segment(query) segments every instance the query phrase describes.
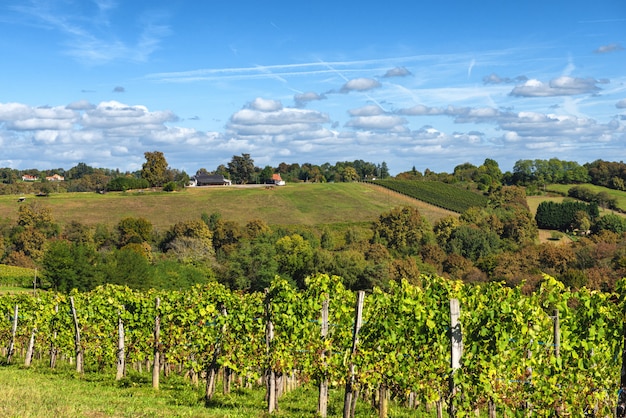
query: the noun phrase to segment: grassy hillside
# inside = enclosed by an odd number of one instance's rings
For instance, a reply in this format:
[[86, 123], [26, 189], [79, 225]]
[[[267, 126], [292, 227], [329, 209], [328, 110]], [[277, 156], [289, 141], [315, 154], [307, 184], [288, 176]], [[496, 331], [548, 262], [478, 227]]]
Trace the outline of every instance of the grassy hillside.
[[[303, 183], [268, 189], [264, 187], [215, 187], [189, 188], [175, 193], [153, 192], [112, 192], [102, 195], [94, 193], [74, 193], [52, 194], [47, 197], [26, 196], [26, 202], [37, 201], [50, 208], [55, 221], [62, 225], [74, 220], [89, 225], [100, 223], [114, 225], [125, 217], [143, 217], [151, 221], [156, 229], [166, 229], [177, 221], [197, 219], [204, 213], [220, 212], [223, 219], [244, 223], [252, 219], [261, 219], [270, 225], [291, 225], [354, 224], [373, 221], [382, 213], [401, 205], [413, 205], [431, 222], [452, 213], [404, 196], [378, 186], [362, 183], [309, 184]], [[0, 199], [0, 219], [16, 220], [20, 203], [15, 195], [2, 195]]]
[[566, 184], [551, 184], [546, 187], [546, 191], [551, 191], [562, 194], [567, 196], [569, 189], [575, 186], [579, 186], [584, 187], [590, 190], [594, 193], [604, 192], [617, 201], [617, 207], [622, 210], [626, 212], [626, 192], [595, 185], [591, 184], [582, 184], [578, 185]]

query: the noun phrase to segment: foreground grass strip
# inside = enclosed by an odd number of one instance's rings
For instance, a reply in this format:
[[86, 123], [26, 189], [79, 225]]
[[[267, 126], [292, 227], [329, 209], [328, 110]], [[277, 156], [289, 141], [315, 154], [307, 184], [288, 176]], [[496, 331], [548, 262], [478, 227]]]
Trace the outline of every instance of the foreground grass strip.
[[[114, 372], [102, 373], [88, 372], [82, 376], [75, 374], [68, 364], [57, 370], [50, 370], [42, 362], [26, 370], [18, 365], [0, 366], [0, 391], [2, 398], [0, 405], [0, 417], [31, 418], [64, 417], [89, 418], [186, 417], [237, 418], [270, 417], [265, 411], [264, 388], [250, 389], [237, 389], [228, 394], [223, 394], [219, 389], [210, 405], [205, 406], [202, 400], [203, 384], [196, 388], [178, 375], [163, 379], [159, 392], [151, 388], [148, 374], [133, 374], [119, 382], [114, 381]], [[286, 394], [280, 398], [278, 411], [271, 417], [316, 417], [317, 397], [317, 388], [307, 385]], [[343, 412], [343, 389], [337, 388], [330, 392], [329, 417], [341, 417]], [[390, 416], [402, 418], [415, 416], [434, 417], [434, 412], [409, 410], [391, 402]], [[357, 407], [356, 417], [378, 417], [378, 412], [362, 400]]]

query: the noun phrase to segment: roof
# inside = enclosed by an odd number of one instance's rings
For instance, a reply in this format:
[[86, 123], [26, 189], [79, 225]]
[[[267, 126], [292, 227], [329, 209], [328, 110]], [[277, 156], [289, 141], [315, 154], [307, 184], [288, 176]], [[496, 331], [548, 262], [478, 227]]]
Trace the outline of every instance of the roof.
[[228, 183], [231, 181], [225, 178], [223, 175], [211, 174], [213, 175], [205, 174], [201, 174], [193, 177], [198, 183], [207, 184], [221, 184]]

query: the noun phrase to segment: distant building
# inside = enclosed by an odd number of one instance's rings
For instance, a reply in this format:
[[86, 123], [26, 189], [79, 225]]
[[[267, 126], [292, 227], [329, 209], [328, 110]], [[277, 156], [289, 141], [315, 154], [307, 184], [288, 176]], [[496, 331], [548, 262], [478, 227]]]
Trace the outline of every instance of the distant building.
[[37, 181], [38, 179], [38, 177], [36, 176], [34, 176], [26, 174], [22, 176], [22, 180], [25, 181]]
[[55, 174], [51, 176], [47, 176], [46, 179], [48, 181], [64, 181], [64, 177], [59, 175], [60, 174]]
[[283, 181], [280, 175], [281, 174], [273, 174], [271, 179], [267, 180], [266, 184], [273, 184], [278, 186], [282, 186], [285, 185], [285, 181]]
[[199, 174], [194, 176], [190, 178], [189, 186], [193, 187], [200, 186], [214, 186], [216, 185], [229, 186], [232, 184], [231, 180], [227, 179], [222, 175]]

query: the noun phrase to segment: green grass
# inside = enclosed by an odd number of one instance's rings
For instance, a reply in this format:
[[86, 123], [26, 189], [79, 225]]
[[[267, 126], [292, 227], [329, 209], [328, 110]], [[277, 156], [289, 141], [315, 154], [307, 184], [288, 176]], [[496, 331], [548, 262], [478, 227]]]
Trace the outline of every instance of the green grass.
[[[22, 418], [59, 417], [213, 417], [233, 418], [270, 417], [265, 411], [264, 392], [263, 388], [249, 389], [235, 389], [229, 394], [223, 394], [219, 386], [211, 405], [205, 406], [203, 400], [203, 384], [195, 387], [178, 375], [167, 378], [162, 377], [158, 391], [152, 389], [150, 375], [135, 373], [119, 382], [114, 381], [114, 373], [94, 373], [88, 372], [81, 376], [72, 371], [69, 365], [61, 366], [55, 370], [50, 369], [42, 363], [36, 363], [31, 369], [25, 369], [17, 365], [0, 366], [0, 391], [2, 398], [0, 405], [0, 416]], [[271, 417], [315, 417], [318, 397], [317, 389], [311, 385], [306, 385], [284, 395], [279, 400], [279, 410]], [[328, 417], [341, 417], [343, 410], [343, 388], [331, 389], [328, 412]], [[423, 410], [409, 410], [390, 401], [389, 417], [412, 417], [410, 416], [435, 417], [434, 411], [427, 413]], [[377, 411], [364, 401], [357, 403], [357, 417], [378, 417]]]
[[[178, 192], [112, 192], [102, 195], [95, 193], [63, 193], [42, 197], [26, 196], [26, 202], [37, 201], [50, 208], [54, 220], [62, 226], [73, 220], [89, 225], [101, 223], [113, 226], [126, 217], [143, 217], [149, 220], [157, 230], [165, 230], [178, 221], [197, 219], [204, 213], [220, 212], [223, 219], [243, 224], [253, 219], [261, 219], [270, 225], [318, 225], [344, 223], [353, 224], [370, 223], [381, 214], [401, 205], [413, 205], [424, 210], [423, 215], [432, 222], [448, 214], [445, 210], [432, 207], [376, 186], [362, 183], [333, 183], [321, 184], [301, 183], [267, 189], [263, 187], [214, 187], [188, 188]], [[0, 199], [0, 216], [12, 221], [17, 219], [19, 204], [15, 195], [2, 195]]]
[[556, 192], [567, 196], [569, 189], [575, 186], [585, 187], [595, 193], [605, 192], [611, 197], [616, 199], [618, 208], [626, 212], [626, 192], [595, 185], [591, 184], [570, 185], [566, 184], [552, 184], [547, 186], [546, 185], [546, 190]]

